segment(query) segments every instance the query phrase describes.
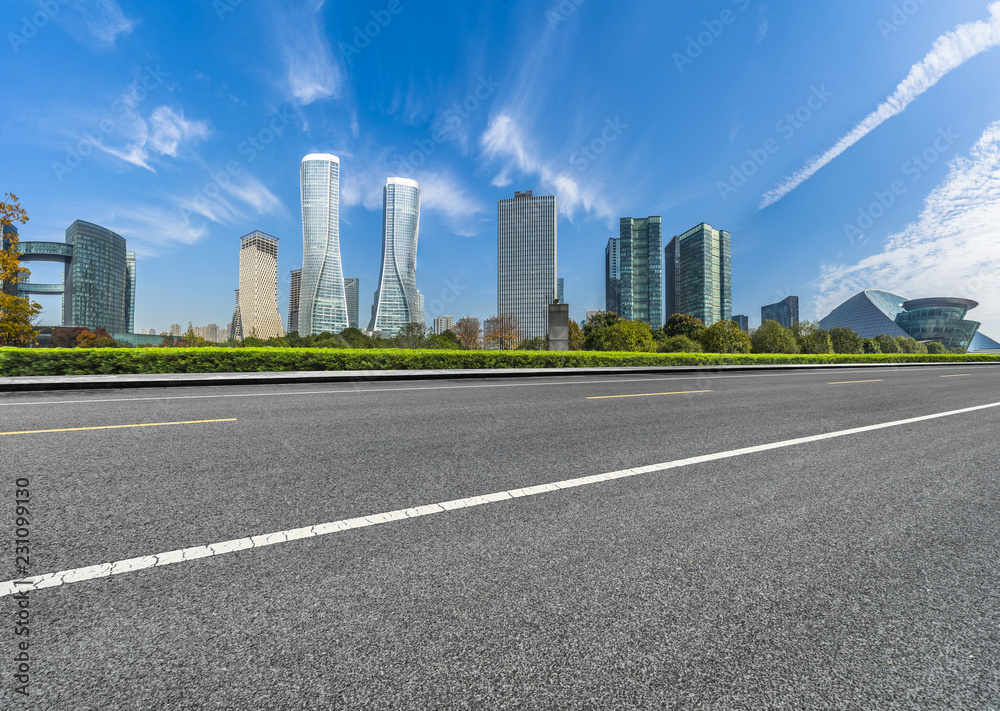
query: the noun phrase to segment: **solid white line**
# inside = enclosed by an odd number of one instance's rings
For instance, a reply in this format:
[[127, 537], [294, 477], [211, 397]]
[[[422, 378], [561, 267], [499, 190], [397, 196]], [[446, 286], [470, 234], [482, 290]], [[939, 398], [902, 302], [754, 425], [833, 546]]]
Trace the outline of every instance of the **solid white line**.
[[140, 557], [24, 578], [0, 583], [0, 597], [9, 596], [16, 593], [53, 587], [183, 562], [300, 539], [319, 536], [460, 509], [635, 476], [772, 450], [926, 421], [998, 407], [1000, 402], [787, 440], [645, 466], [448, 501], [260, 535]]
[[[707, 372], [701, 375], [609, 379], [605, 376], [596, 375], [548, 376], [560, 380], [539, 382], [540, 378], [528, 382], [404, 387], [380, 388], [348, 388], [304, 391], [205, 394], [199, 395], [120, 398], [96, 398], [71, 400], [0, 402], [0, 407], [8, 407], [40, 405], [89, 404], [95, 403], [201, 399], [347, 394], [434, 390], [525, 387], [614, 383], [701, 380], [789, 377], [806, 375], [821, 376], [828, 373], [830, 369], [811, 370], [776, 373], [749, 373], [737, 375], [725, 375]], [[244, 385], [217, 386], [222, 387], [250, 387], [269, 388], [276, 384], [264, 384], [248, 383]], [[23, 392], [3, 393], [8, 397], [26, 394]], [[920, 372], [920, 366], [912, 366], [907, 372]], [[491, 378], [487, 370], [482, 377]], [[979, 366], [984, 367], [991, 364], [985, 363]], [[193, 385], [188, 387], [194, 388], [202, 386]], [[926, 364], [925, 368], [935, 367]]]

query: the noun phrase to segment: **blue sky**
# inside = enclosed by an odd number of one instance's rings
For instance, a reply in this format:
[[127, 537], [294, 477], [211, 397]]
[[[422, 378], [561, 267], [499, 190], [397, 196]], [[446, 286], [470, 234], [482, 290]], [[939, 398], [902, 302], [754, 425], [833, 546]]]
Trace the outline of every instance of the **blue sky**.
[[[1000, 3], [983, 0], [842, 0], [825, 2], [730, 0], [601, 2], [597, 0], [464, 2], [404, 0], [334, 2], [59, 0], [10, 0], [2, 5], [4, 92], [0, 130], [6, 190], [17, 193], [31, 218], [23, 238], [59, 241], [76, 218], [98, 223], [123, 235], [137, 255], [136, 329], [229, 322], [238, 280], [238, 237], [257, 228], [279, 237], [279, 309], [286, 318], [290, 271], [302, 265], [299, 160], [314, 151], [341, 157], [341, 248], [345, 275], [361, 278], [361, 321], [367, 321], [380, 264], [381, 189], [388, 176], [413, 177], [423, 186], [417, 280], [429, 314], [488, 317], [496, 310], [496, 201], [527, 189], [559, 197], [558, 264], [574, 319], [604, 304], [603, 248], [623, 216], [661, 215], [669, 236], [703, 221], [732, 232], [733, 310], [759, 323], [760, 306], [797, 293], [804, 318], [817, 319], [862, 287], [882, 288], [913, 298], [938, 295], [972, 297], [982, 303], [972, 314], [994, 338], [1000, 329], [1000, 48]], [[56, 265], [32, 264], [34, 282], [59, 281]], [[59, 297], [41, 299], [49, 324], [59, 319]]]

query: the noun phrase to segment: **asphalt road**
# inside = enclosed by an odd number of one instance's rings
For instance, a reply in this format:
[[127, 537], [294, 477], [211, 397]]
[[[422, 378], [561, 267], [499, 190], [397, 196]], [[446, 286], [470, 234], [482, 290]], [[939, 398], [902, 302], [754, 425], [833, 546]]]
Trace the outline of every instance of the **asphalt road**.
[[[674, 468], [30, 591], [30, 698], [15, 694], [16, 601], [10, 594], [0, 601], [0, 708], [79, 709], [881, 708], [1000, 708], [1000, 406]], [[30, 574], [34, 576], [280, 531], [985, 405], [1000, 404], [1000, 366], [675, 376], [595, 377], [1, 394], [0, 434], [0, 448], [4, 468], [2, 580], [14, 580], [15, 479], [30, 479]], [[121, 429], [125, 425], [200, 421]]]

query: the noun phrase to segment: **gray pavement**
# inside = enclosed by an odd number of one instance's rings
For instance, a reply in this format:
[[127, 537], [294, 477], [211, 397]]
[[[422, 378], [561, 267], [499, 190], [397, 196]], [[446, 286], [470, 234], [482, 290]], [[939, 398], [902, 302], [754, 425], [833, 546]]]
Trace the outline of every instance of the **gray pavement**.
[[[32, 592], [33, 644], [32, 709], [328, 708], [1000, 708], [1000, 563], [996, 408], [407, 520]], [[10, 469], [33, 482], [32, 574], [51, 572], [358, 516], [1000, 402], [1000, 365], [879, 369], [585, 375], [548, 377], [7, 393], [0, 396], [0, 432], [237, 418], [233, 421], [1, 436], [0, 445]], [[7, 673], [0, 699], [13, 698]], [[16, 641], [8, 631], [2, 658]]]

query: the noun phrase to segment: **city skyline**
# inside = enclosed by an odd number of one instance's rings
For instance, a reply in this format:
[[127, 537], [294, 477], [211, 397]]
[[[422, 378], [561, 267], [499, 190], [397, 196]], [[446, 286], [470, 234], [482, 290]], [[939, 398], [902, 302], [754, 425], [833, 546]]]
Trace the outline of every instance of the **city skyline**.
[[[4, 106], [4, 153], [19, 169], [15, 189], [32, 219], [21, 231], [24, 240], [56, 241], [71, 221], [85, 219], [124, 236], [137, 254], [136, 328], [228, 321], [237, 264], [218, 275], [231, 236], [258, 228], [283, 239], [279, 276], [279, 313], [287, 313], [291, 270], [302, 266], [297, 165], [302, 156], [319, 150], [342, 157], [341, 248], [344, 269], [372, 286], [378, 282], [381, 187], [387, 175], [410, 175], [423, 186], [421, 276], [429, 320], [444, 312], [488, 316], [495, 301], [494, 201], [521, 189], [557, 195], [564, 248], [559, 270], [574, 320], [605, 305], [599, 255], [624, 215], [661, 215], [670, 235], [703, 220], [733, 232], [733, 310], [756, 319], [760, 306], [798, 293], [802, 319], [815, 320], [861, 288], [879, 288], [916, 297], [946, 293], [977, 299], [984, 331], [1000, 333], [1000, 288], [984, 277], [1000, 259], [996, 236], [1000, 96], [984, 91], [1000, 68], [993, 40], [1000, 6], [984, 0], [921, 4], [899, 21], [892, 2], [851, 0], [802, 12], [729, 0], [687, 6], [506, 3], [480, 8], [452, 2], [435, 14], [405, 3], [375, 35], [364, 30], [383, 7], [329, 3], [279, 12], [267, 4], [225, 3], [223, 9], [181, 0], [175, 7], [64, 4], [40, 25], [34, 3], [16, 0], [9, 7], [8, 63], [13, 101]], [[670, 96], [671, 106], [712, 102], [712, 112], [661, 112], [633, 109], [623, 97]], [[615, 50], [615, 33], [632, 32], [638, 10], [661, 51], [639, 37], [627, 53]], [[484, 25], [494, 29], [473, 48], [446, 42]], [[39, 295], [47, 324], [59, 321], [58, 296]], [[57, 283], [54, 264], [32, 264], [34, 282]], [[66, 78], [57, 96], [44, 89], [53, 72]], [[975, 38], [956, 53], [954, 36]], [[264, 50], [248, 59], [244, 48], [254, 43]]]

